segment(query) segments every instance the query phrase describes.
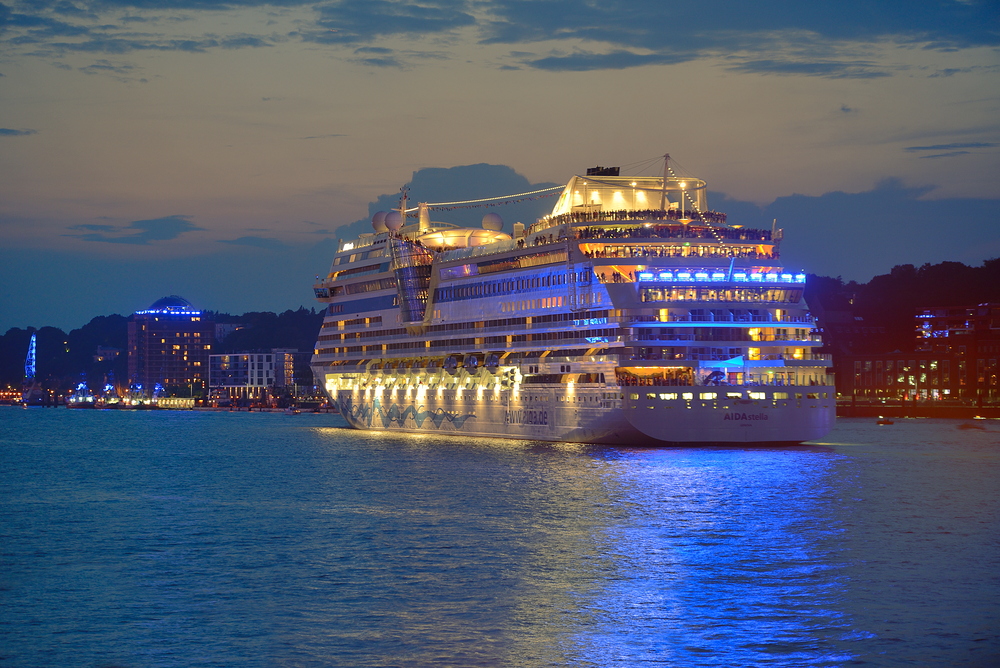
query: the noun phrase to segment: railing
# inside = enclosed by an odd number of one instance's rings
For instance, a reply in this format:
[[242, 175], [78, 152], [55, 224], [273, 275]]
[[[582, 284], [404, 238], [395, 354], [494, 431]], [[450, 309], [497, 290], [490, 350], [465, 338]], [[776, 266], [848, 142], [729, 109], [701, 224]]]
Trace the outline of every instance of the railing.
[[[596, 222], [603, 223], [626, 222], [652, 222], [671, 221], [677, 223], [688, 222], [705, 225], [725, 225], [727, 217], [724, 213], [714, 211], [647, 209], [643, 210], [623, 209], [615, 210], [581, 211], [567, 213], [540, 219], [531, 227], [531, 232], [539, 231], [554, 226], [569, 223], [579, 223]], [[770, 231], [761, 231], [766, 233], [770, 239]]]
[[[814, 319], [810, 316], [784, 316], [776, 317], [770, 314], [752, 315], [728, 315], [705, 314], [684, 316], [678, 315], [670, 315], [668, 322], [674, 323], [709, 322], [756, 323], [783, 323], [814, 324]], [[633, 322], [661, 322], [657, 320], [647, 321], [633, 320]]]
[[641, 334], [632, 336], [632, 340], [649, 342], [666, 341], [674, 342], [679, 341], [712, 342], [740, 342], [749, 344], [763, 342], [803, 342], [814, 343], [821, 342], [821, 338], [808, 336], [804, 338], [800, 338], [792, 336], [777, 336], [773, 335], [752, 337], [717, 336], [713, 337], [702, 335], [696, 336], [681, 334]]
[[[757, 380], [747, 380], [741, 383], [729, 382], [722, 382], [718, 384], [705, 384], [701, 382], [694, 384], [683, 379], [635, 378], [619, 377], [617, 381], [619, 386], [632, 388], [653, 387], [684, 387], [719, 393], [725, 392], [729, 388], [777, 387], [794, 388], [800, 388], [832, 386], [834, 381], [829, 377], [823, 376], [806, 383], [793, 382], [785, 378], [764, 378]], [[749, 396], [750, 399], [764, 399], [764, 397], [757, 397]]]
[[481, 246], [475, 246], [467, 248], [444, 251], [438, 254], [437, 258], [438, 262], [446, 262], [456, 260], [492, 255], [509, 251], [514, 250], [518, 247], [517, 242], [513, 240], [495, 242]]
[[690, 247], [666, 246], [661, 247], [651, 246], [627, 246], [628, 251], [606, 248], [599, 250], [587, 250], [582, 253], [589, 259], [639, 259], [651, 257], [672, 259], [677, 258], [683, 258], [696, 259], [708, 257], [725, 258], [740, 258], [770, 260], [777, 260], [779, 256], [775, 253], [761, 253], [752, 248], [725, 246], [727, 247], [709, 246], [709, 252], [703, 252], [704, 247], [695, 248], [693, 252]]
[[[718, 361], [725, 362], [734, 359], [731, 355], [715, 353], [699, 353], [690, 352], [686, 353], [677, 353], [672, 357], [665, 357], [661, 354], [632, 355], [629, 360], [638, 361]], [[781, 353], [772, 353], [770, 354], [762, 354], [754, 358], [745, 357], [748, 366], [759, 367], [755, 362], [784, 360], [793, 361], [820, 361], [832, 363], [832, 354], [804, 353], [799, 356]], [[737, 366], [733, 369], [742, 369], [742, 366]]]

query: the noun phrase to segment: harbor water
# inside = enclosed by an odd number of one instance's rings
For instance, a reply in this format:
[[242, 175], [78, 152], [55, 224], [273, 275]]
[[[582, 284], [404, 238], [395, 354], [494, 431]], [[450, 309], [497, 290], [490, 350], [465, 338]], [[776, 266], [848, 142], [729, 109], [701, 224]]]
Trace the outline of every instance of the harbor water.
[[631, 448], [360, 432], [348, 429], [338, 415], [162, 411], [108, 411], [2, 407], [0, 411], [0, 666], [149, 667], [232, 666], [466, 667], [481, 666], [997, 666], [1000, 657], [1000, 422], [913, 419], [878, 426], [873, 418], [839, 419], [833, 433], [818, 443], [794, 447]]

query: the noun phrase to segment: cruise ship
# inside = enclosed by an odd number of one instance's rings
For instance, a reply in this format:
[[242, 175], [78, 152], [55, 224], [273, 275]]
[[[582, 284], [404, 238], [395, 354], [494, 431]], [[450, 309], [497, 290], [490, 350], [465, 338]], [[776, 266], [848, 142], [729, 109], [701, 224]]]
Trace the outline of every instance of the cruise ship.
[[[404, 187], [398, 210], [374, 214], [371, 231], [352, 241], [341, 241], [328, 274], [313, 285], [317, 299], [325, 305], [325, 315], [311, 363], [315, 377], [352, 428], [622, 445], [799, 443], [824, 437], [835, 418], [835, 392], [828, 355], [812, 352], [823, 344], [803, 297], [806, 274], [784, 269], [779, 259], [781, 229], [749, 229], [708, 208], [705, 181], [677, 175], [666, 155], [651, 176], [621, 176], [619, 167], [595, 167], [571, 178], [565, 187], [470, 202], [421, 203], [409, 208]], [[528, 226], [516, 222], [508, 235], [498, 214], [486, 213], [479, 228], [462, 227], [432, 220], [442, 210], [548, 195], [558, 197], [551, 212]]]

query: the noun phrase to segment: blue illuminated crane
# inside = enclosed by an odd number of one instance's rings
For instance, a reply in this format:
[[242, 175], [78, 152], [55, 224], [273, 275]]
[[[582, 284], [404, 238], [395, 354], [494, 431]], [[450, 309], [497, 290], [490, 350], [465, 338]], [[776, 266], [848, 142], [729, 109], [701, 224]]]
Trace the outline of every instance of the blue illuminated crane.
[[31, 337], [25, 362], [25, 377], [26, 381], [33, 381], [35, 377], [36, 349], [36, 333], [33, 332]]

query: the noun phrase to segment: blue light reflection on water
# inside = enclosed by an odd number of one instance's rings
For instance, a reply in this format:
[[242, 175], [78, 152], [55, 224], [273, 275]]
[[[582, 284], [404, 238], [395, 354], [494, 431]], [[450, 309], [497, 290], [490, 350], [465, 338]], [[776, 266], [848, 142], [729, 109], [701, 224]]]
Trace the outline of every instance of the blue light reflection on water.
[[604, 549], [615, 555], [614, 577], [590, 605], [599, 609], [599, 624], [578, 636], [579, 657], [597, 665], [634, 665], [648, 661], [677, 665], [836, 665], [853, 657], [828, 642], [848, 631], [850, 621], [835, 605], [843, 584], [831, 554], [831, 545], [841, 530], [822, 514], [833, 492], [827, 481], [837, 455], [811, 447], [783, 450], [700, 449], [647, 450], [624, 453], [611, 474], [619, 501], [631, 510], [603, 533]]
[[243, 666], [628, 666], [646, 663], [677, 666], [995, 665], [1000, 645], [1000, 545], [998, 541], [1000, 428], [960, 432], [953, 421], [905, 421], [888, 431], [865, 421], [841, 421], [825, 444], [792, 448], [636, 449], [368, 433], [346, 430], [337, 416], [0, 409], [0, 665]]

